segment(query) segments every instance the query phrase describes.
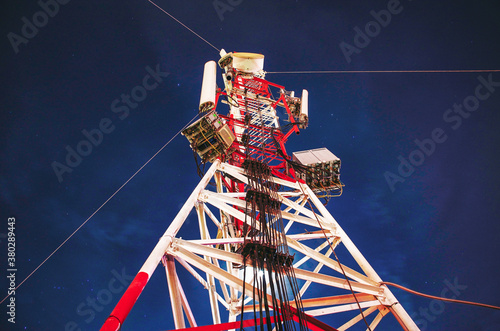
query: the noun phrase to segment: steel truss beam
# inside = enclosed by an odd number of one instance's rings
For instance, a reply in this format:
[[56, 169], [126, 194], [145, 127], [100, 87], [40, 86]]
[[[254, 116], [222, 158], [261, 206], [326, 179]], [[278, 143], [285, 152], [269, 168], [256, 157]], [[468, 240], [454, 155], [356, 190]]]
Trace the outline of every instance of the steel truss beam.
[[[103, 326], [101, 330], [118, 330], [158, 264], [162, 261], [165, 265], [175, 325], [178, 330], [184, 328], [187, 320], [192, 328], [198, 326], [195, 319], [196, 311], [191, 309], [200, 305], [202, 294], [185, 293], [177, 272], [178, 268], [184, 268], [209, 292], [205, 294], [212, 316], [214, 325], [225, 325], [229, 328], [239, 328], [238, 318], [245, 319], [246, 313], [253, 305], [253, 292], [252, 279], [243, 279], [241, 268], [244, 263], [242, 255], [237, 252], [244, 239], [238, 236], [236, 221], [245, 222], [247, 213], [244, 193], [231, 193], [224, 190], [222, 176], [248, 184], [244, 169], [217, 160], [212, 165], [172, 222]], [[273, 177], [274, 182], [281, 187], [278, 196], [282, 205], [282, 219], [289, 222], [285, 228], [288, 247], [295, 256], [294, 271], [301, 288], [302, 303], [312, 330], [336, 330], [316, 320], [315, 316], [338, 315], [334, 320], [338, 321], [337, 330], [347, 330], [362, 320], [362, 314], [350, 319], [344, 317], [343, 313], [360, 309], [349, 288], [354, 291], [365, 318], [373, 312], [378, 311], [370, 326], [373, 330], [387, 314], [393, 315], [405, 331], [419, 329], [389, 289], [381, 284], [382, 280], [333, 217], [307, 185]], [[176, 237], [193, 208], [197, 211], [199, 229], [192, 238], [184, 239]], [[358, 265], [347, 266], [329, 257], [332, 253], [330, 246], [334, 248], [341, 244]], [[321, 285], [321, 291], [325, 296], [319, 297], [310, 289]], [[213, 190], [207, 185], [214, 178], [217, 189]], [[199, 330], [216, 330], [212, 328], [199, 328]], [[225, 317], [221, 316], [223, 311], [228, 311]], [[345, 279], [343, 271], [349, 280]]]

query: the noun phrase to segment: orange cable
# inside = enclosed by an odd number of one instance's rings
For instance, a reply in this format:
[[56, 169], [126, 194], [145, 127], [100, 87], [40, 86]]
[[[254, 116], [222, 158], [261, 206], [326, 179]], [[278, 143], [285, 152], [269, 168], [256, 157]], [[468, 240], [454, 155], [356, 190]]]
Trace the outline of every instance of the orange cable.
[[428, 298], [433, 299], [450, 302], [454, 303], [458, 303], [471, 305], [500, 310], [500, 307], [498, 306], [491, 305], [480, 303], [468, 301], [453, 299], [442, 297], [435, 296], [426, 294], [412, 290], [403, 286], [390, 282], [382, 282], [379, 284], [383, 285], [382, 284], [393, 286], [406, 291], [413, 294]]

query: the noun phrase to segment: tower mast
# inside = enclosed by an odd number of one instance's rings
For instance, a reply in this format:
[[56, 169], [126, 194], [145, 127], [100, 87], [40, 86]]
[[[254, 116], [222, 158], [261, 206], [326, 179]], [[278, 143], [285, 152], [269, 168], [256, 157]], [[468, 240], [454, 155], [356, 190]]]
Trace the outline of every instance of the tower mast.
[[[308, 126], [308, 91], [303, 89], [300, 98], [280, 85], [267, 81], [263, 69], [264, 55], [251, 53], [226, 53], [223, 49], [218, 64], [223, 71], [224, 90], [217, 88], [216, 79], [217, 63], [210, 61], [205, 64], [199, 109], [201, 118], [181, 132], [204, 163], [213, 163], [169, 226], [136, 276], [100, 330], [119, 330], [159, 263], [165, 267], [175, 329], [194, 328], [198, 330], [227, 330], [253, 327], [270, 330], [346, 330], [363, 320], [373, 331], [385, 315], [393, 315], [404, 330], [418, 330], [417, 326], [348, 236], [321, 201], [340, 194], [343, 186], [340, 180], [340, 160], [325, 147], [288, 154], [285, 145], [290, 136]], [[178, 268], [185, 268], [208, 291], [206, 307], [210, 309], [213, 324], [203, 327], [198, 325], [191, 304], [195, 299], [198, 306], [202, 296], [185, 290], [177, 273]], [[190, 239], [177, 237], [188, 215], [194, 208], [198, 216], [198, 231]], [[342, 244], [357, 265], [349, 267], [338, 260], [336, 250]], [[325, 324], [322, 320], [325, 315], [335, 315], [335, 327]], [[222, 111], [221, 102], [229, 105], [229, 111]], [[353, 318], [351, 311], [360, 311]]]

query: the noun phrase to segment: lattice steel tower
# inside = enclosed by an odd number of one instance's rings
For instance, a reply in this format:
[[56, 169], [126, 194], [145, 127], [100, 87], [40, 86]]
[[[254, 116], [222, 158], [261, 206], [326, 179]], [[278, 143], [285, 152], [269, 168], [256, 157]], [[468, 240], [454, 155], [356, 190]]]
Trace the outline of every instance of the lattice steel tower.
[[[264, 55], [250, 53], [226, 53], [223, 49], [218, 64], [223, 71], [224, 90], [217, 88], [216, 81], [217, 62], [211, 61], [205, 64], [199, 110], [201, 118], [182, 132], [203, 162], [212, 164], [170, 225], [104, 324], [101, 330], [118, 330], [160, 262], [166, 270], [175, 329], [195, 327], [199, 330], [221, 330], [249, 328], [273, 330], [346, 330], [365, 319], [374, 330], [385, 315], [392, 313], [404, 330], [418, 330], [417, 326], [374, 270], [320, 200], [339, 195], [343, 189], [340, 180], [340, 159], [325, 148], [315, 149], [288, 154], [284, 146], [289, 136], [308, 126], [308, 92], [304, 89], [299, 98], [282, 86], [266, 81], [263, 69]], [[213, 324], [201, 328], [197, 323], [184, 287], [176, 272], [176, 268], [185, 268], [206, 290], [196, 295], [196, 304], [200, 305], [200, 298], [206, 298], [207, 311], [211, 311]], [[176, 236], [193, 208], [197, 211], [199, 235], [187, 240]], [[357, 264], [351, 268], [340, 263], [335, 252], [341, 243]], [[323, 315], [337, 314], [334, 327], [321, 321]], [[229, 112], [219, 109], [220, 102], [228, 104]]]

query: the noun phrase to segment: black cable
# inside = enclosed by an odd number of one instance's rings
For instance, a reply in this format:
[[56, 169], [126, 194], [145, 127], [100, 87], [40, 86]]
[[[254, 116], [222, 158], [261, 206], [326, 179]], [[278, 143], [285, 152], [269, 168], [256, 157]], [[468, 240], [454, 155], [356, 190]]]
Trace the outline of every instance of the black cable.
[[[356, 302], [359, 309], [361, 315], [369, 331], [372, 331], [365, 317], [362, 309], [360, 305], [359, 301], [356, 296], [351, 285], [351, 283], [346, 274], [330, 241], [327, 236], [325, 231], [317, 215], [312, 206], [312, 205], [308, 198], [307, 201], [323, 233], [325, 238], [329, 245], [338, 263], [343, 275], [347, 282], [351, 292]], [[305, 197], [306, 195], [304, 191], [303, 192], [302, 186], [300, 186]]]

